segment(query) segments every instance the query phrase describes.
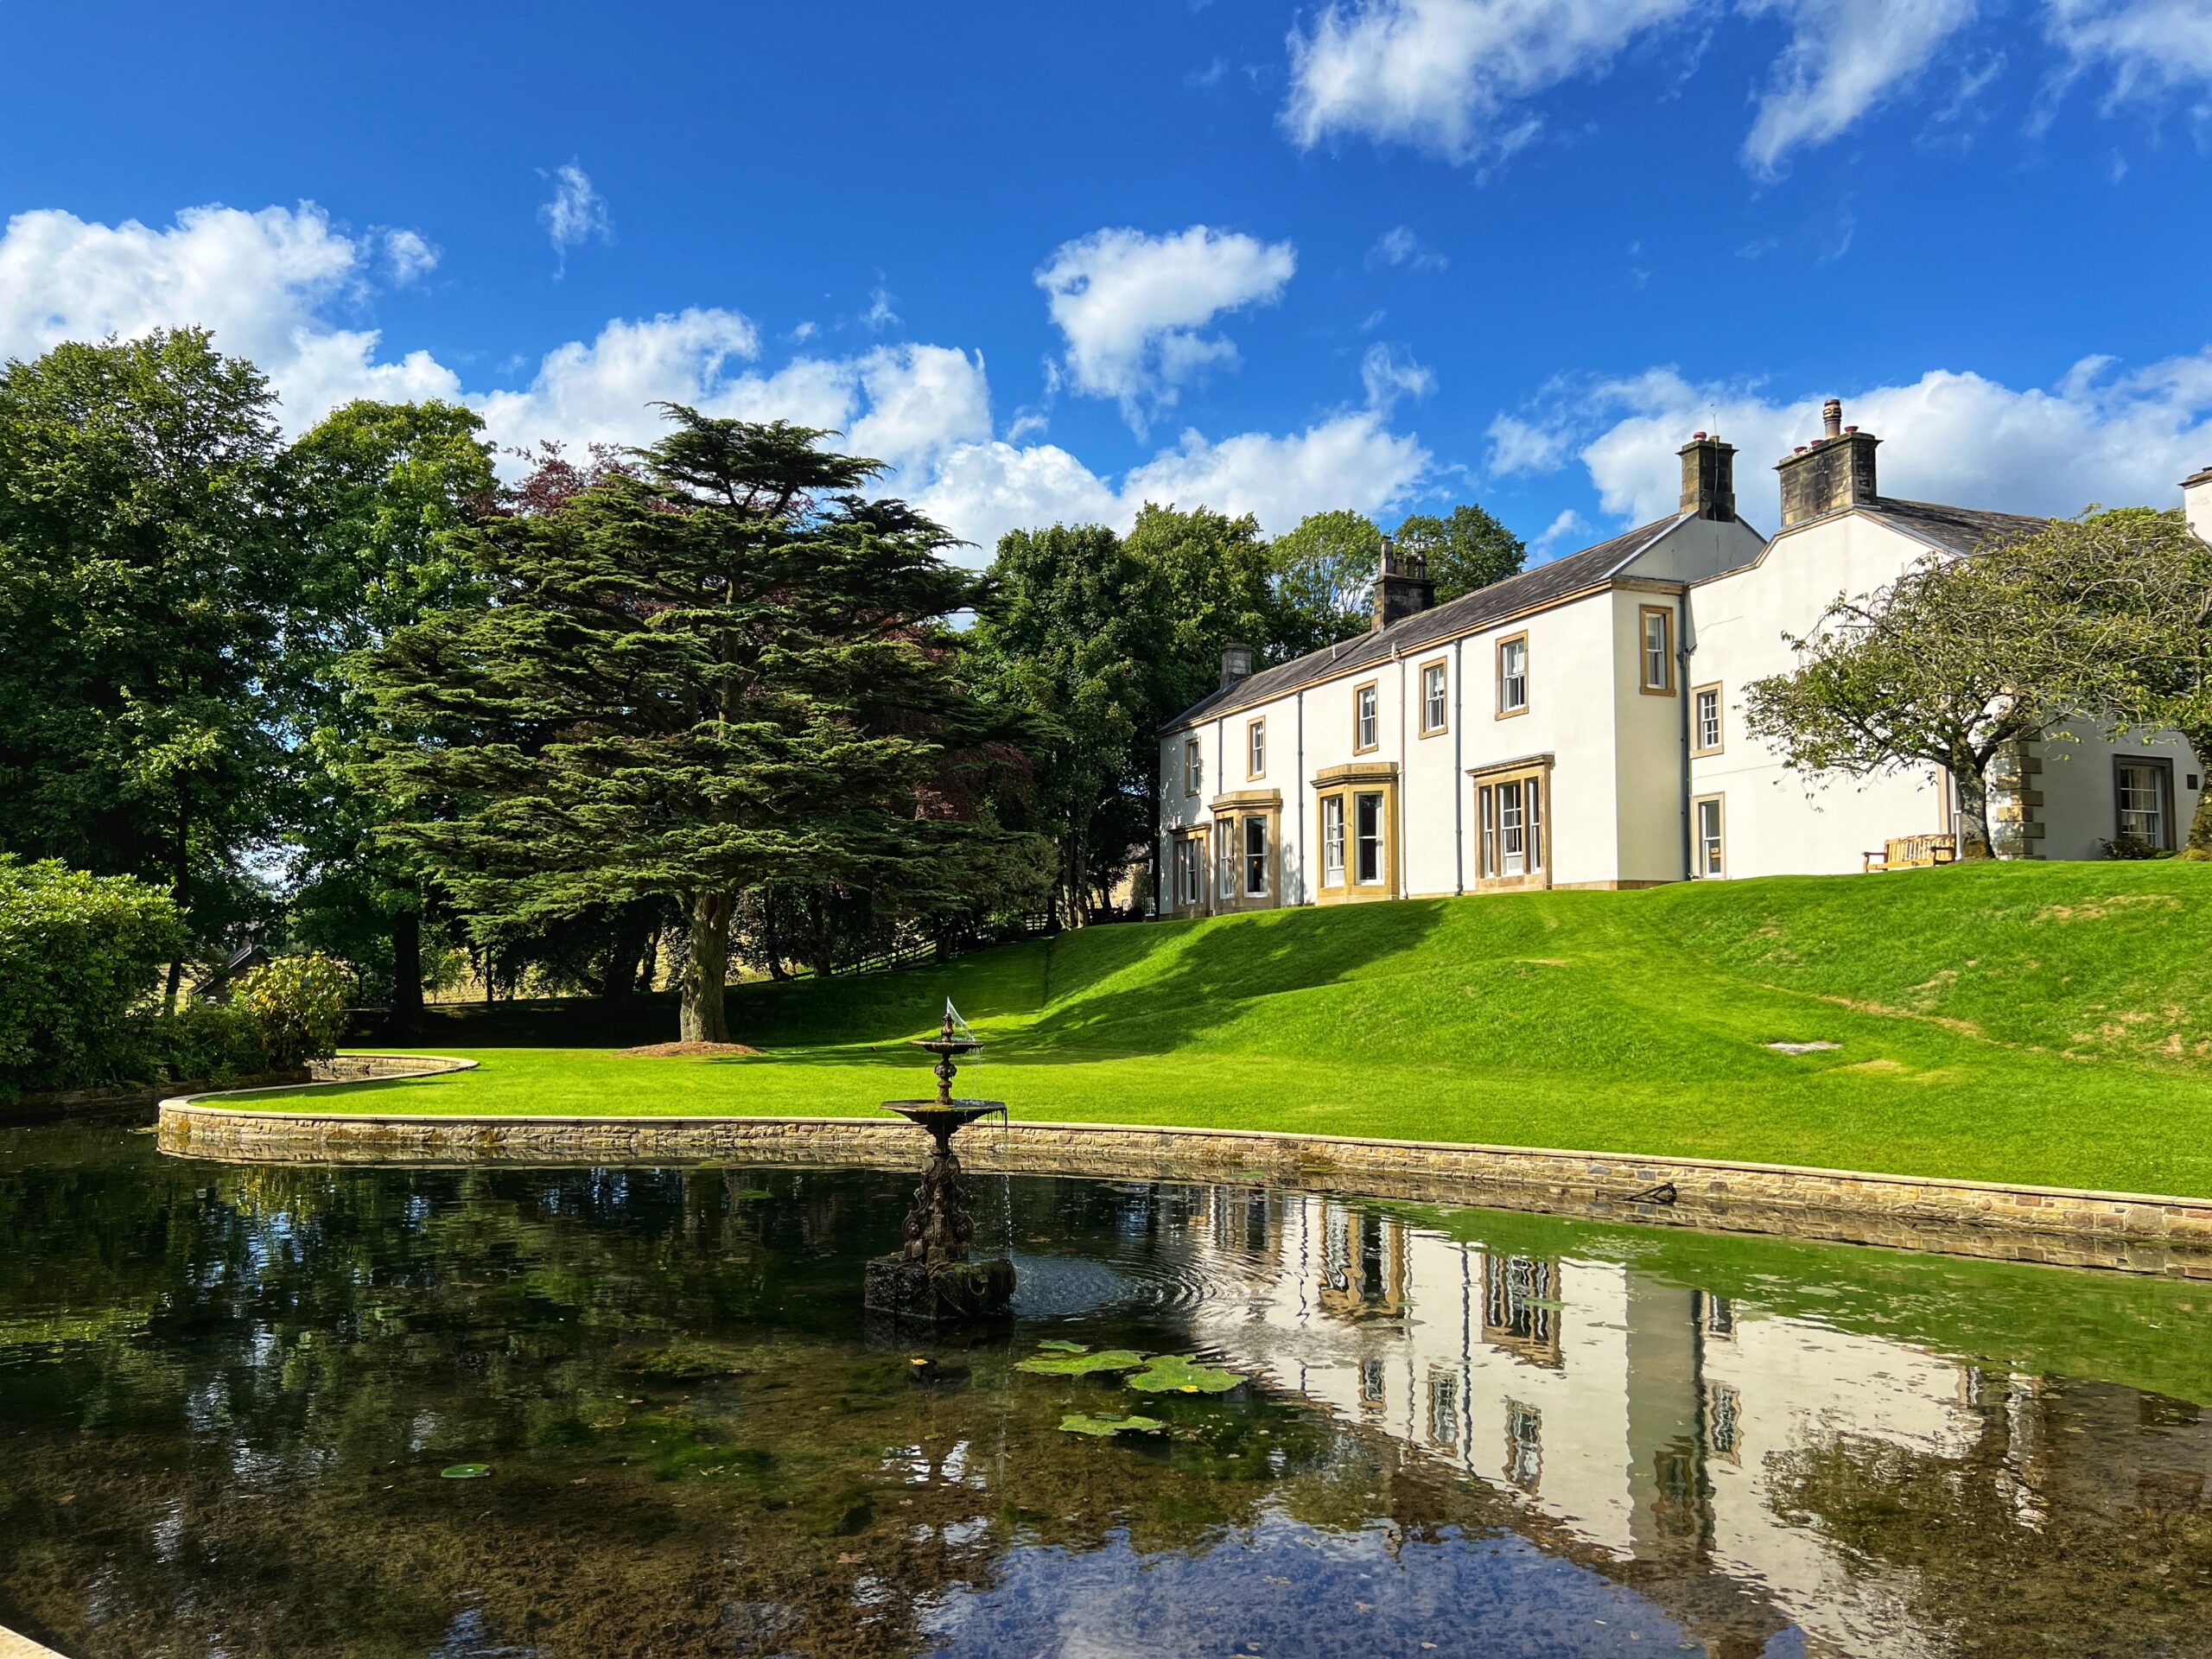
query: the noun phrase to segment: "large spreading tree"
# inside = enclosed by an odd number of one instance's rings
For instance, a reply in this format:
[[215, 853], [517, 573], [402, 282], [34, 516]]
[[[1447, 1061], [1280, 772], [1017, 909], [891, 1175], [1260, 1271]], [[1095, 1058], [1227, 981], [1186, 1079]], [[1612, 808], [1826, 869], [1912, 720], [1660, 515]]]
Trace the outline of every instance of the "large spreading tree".
[[2104, 703], [2109, 687], [2091, 632], [2118, 637], [2116, 626], [2086, 617], [2076, 594], [2053, 582], [2034, 537], [1996, 541], [1964, 557], [1930, 554], [1871, 595], [1838, 597], [1804, 637], [1785, 636], [1799, 659], [1795, 671], [1755, 681], [1745, 690], [1747, 732], [1778, 752], [1791, 769], [1863, 778], [1925, 767], [1949, 774], [1959, 794], [1959, 856], [1971, 860], [1993, 856], [1987, 795], [1992, 763], [2008, 745], [2044, 735]]
[[394, 799], [440, 803], [392, 825], [472, 906], [488, 913], [552, 918], [597, 905], [667, 895], [683, 906], [690, 946], [679, 983], [684, 1039], [728, 1041], [724, 988], [732, 910], [740, 893], [774, 881], [818, 881], [889, 893], [915, 909], [959, 899], [972, 854], [994, 850], [996, 831], [957, 812], [969, 774], [991, 767], [990, 717], [963, 687], [949, 617], [978, 601], [981, 584], [940, 556], [948, 534], [899, 501], [863, 496], [880, 464], [824, 448], [819, 430], [715, 418], [668, 405], [674, 429], [618, 472], [544, 512], [497, 519], [472, 535], [493, 601], [401, 628], [369, 658], [365, 679], [389, 728], [376, 772]]
[[[251, 364], [215, 352], [206, 330], [182, 329], [128, 341], [61, 344], [37, 359], [0, 367], [0, 848], [102, 874], [138, 875], [171, 892], [200, 949], [217, 948], [255, 901], [251, 854], [273, 838], [287, 757], [268, 696], [296, 571], [270, 391]], [[175, 1001], [182, 963], [171, 963], [167, 995]]]
[[359, 969], [389, 969], [393, 1023], [412, 1030], [423, 1016], [423, 918], [431, 894], [414, 857], [378, 834], [397, 805], [371, 786], [361, 766], [382, 727], [354, 671], [364, 654], [430, 615], [482, 605], [485, 585], [462, 531], [491, 515], [499, 495], [491, 451], [473, 410], [438, 401], [400, 405], [359, 400], [337, 409], [296, 442], [289, 456], [295, 521], [302, 554], [283, 658], [283, 688], [295, 728], [300, 804], [292, 831], [295, 927], [302, 938], [342, 954]]

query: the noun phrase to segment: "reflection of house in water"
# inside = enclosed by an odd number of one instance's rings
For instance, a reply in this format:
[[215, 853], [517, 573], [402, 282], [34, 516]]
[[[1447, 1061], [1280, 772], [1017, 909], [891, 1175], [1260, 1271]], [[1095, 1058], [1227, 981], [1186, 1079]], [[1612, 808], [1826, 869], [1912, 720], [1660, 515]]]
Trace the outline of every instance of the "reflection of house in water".
[[1211, 1271], [1242, 1276], [1246, 1292], [1200, 1314], [1200, 1338], [1346, 1415], [1522, 1499], [1533, 1515], [1622, 1566], [1623, 1575], [1688, 1613], [1712, 1603], [1711, 1652], [1757, 1654], [1764, 1639], [1713, 1640], [1764, 1601], [1767, 1633], [1792, 1620], [1808, 1634], [1808, 1654], [1902, 1656], [1940, 1651], [1913, 1633], [1909, 1573], [1853, 1560], [1816, 1529], [1787, 1519], [1773, 1500], [1769, 1455], [1855, 1435], [1939, 1459], [1967, 1455], [1982, 1432], [1967, 1366], [1896, 1343], [1755, 1313], [1611, 1262], [1486, 1253], [1319, 1197], [1215, 1190], [1198, 1248]]

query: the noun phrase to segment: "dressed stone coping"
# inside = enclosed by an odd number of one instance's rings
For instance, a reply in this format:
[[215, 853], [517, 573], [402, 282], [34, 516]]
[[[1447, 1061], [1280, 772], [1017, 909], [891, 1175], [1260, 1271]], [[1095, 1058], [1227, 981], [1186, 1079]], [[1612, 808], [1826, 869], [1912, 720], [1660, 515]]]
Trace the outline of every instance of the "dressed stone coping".
[[[1370, 1198], [1539, 1211], [2212, 1279], [2212, 1199], [2077, 1190], [1784, 1166], [1449, 1142], [1402, 1141], [1274, 1131], [1020, 1122], [970, 1130], [957, 1145], [969, 1171], [1273, 1185]], [[162, 1102], [157, 1144], [169, 1154], [253, 1163], [467, 1166], [798, 1165], [912, 1168], [921, 1155], [913, 1128], [903, 1122], [845, 1117], [439, 1116], [241, 1109], [205, 1096]], [[423, 1067], [373, 1075], [420, 1077], [474, 1064], [422, 1057], [359, 1057]]]
[[56, 1651], [0, 1625], [0, 1659], [64, 1659]]

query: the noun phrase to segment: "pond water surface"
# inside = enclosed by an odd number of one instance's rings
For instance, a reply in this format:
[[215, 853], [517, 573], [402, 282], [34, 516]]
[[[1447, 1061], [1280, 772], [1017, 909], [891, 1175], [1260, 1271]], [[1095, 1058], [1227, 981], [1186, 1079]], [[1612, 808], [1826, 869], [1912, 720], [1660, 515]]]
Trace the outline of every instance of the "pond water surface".
[[[0, 1621], [79, 1659], [785, 1655], [1218, 1655], [2196, 1656], [2212, 1644], [2212, 1286], [1472, 1211], [1438, 1211], [1245, 1187], [991, 1178], [976, 1183], [987, 1244], [1010, 1238], [1023, 1281], [1013, 1334], [968, 1348], [868, 1339], [860, 1304], [863, 1262], [893, 1245], [913, 1178], [866, 1172], [253, 1169], [168, 1160], [130, 1131], [51, 1128], [0, 1133]], [[1136, 1396], [1118, 1379], [1038, 1377], [1014, 1369], [1045, 1340], [1203, 1357], [1256, 1379], [1238, 1397]], [[1138, 1409], [1167, 1427], [1100, 1442], [1061, 1431], [1065, 1416]]]

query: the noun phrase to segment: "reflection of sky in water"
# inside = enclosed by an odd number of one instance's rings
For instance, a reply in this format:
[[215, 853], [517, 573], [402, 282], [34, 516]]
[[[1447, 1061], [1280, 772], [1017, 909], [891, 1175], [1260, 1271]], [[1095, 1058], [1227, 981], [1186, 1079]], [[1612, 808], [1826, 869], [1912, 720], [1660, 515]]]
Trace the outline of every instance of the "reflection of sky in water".
[[[995, 1179], [976, 1183], [984, 1243], [1010, 1240], [1021, 1276], [1011, 1339], [868, 1338], [858, 1297], [863, 1261], [894, 1241], [912, 1175], [823, 1171], [246, 1171], [158, 1160], [143, 1141], [104, 1132], [0, 1133], [0, 1623], [31, 1625], [74, 1659], [315, 1659], [349, 1649], [404, 1659], [1016, 1656], [1705, 1654], [1707, 1659], [1948, 1659], [2060, 1652], [2159, 1659], [2212, 1652], [2212, 1287], [1482, 1212], [1416, 1212], [1249, 1186]], [[1261, 1383], [1249, 1399], [1181, 1399], [1012, 1370], [1045, 1338], [1210, 1357]], [[1171, 1433], [1100, 1443], [1059, 1433], [1063, 1415], [1135, 1408], [1168, 1418]], [[935, 1383], [916, 1387], [906, 1355], [927, 1348], [941, 1361]], [[481, 1460], [491, 1478], [448, 1483], [442, 1467]]]
[[949, 1600], [924, 1625], [947, 1659], [1052, 1655], [1061, 1659], [1155, 1659], [1166, 1655], [1249, 1655], [1258, 1659], [1358, 1654], [1435, 1655], [1437, 1659], [1536, 1659], [1703, 1650], [1639, 1596], [1510, 1535], [1469, 1537], [1452, 1529], [1434, 1540], [1405, 1540], [1376, 1525], [1348, 1534], [1320, 1531], [1271, 1509], [1254, 1525], [1192, 1553], [1141, 1553], [1119, 1532], [1092, 1551], [1019, 1547], [1010, 1553], [995, 1588]]

